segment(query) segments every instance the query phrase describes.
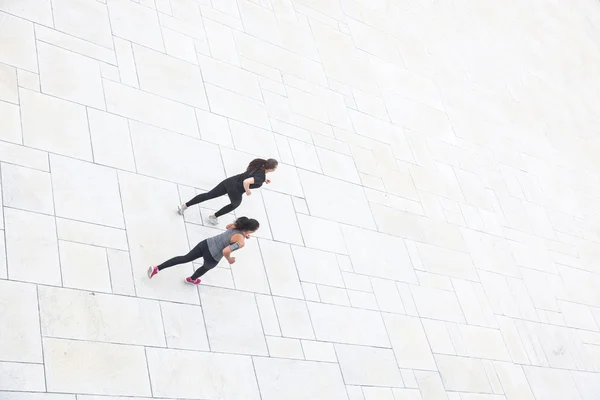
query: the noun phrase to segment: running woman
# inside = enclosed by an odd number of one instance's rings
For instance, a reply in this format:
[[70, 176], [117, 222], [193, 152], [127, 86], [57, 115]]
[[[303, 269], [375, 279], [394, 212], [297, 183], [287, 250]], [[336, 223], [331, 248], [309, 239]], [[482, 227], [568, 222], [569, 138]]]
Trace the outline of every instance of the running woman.
[[254, 219], [250, 219], [246, 217], [240, 217], [234, 223], [227, 225], [226, 231], [216, 236], [203, 240], [190, 251], [187, 255], [175, 257], [157, 266], [153, 266], [148, 269], [148, 276], [150, 279], [162, 270], [173, 266], [190, 262], [203, 257], [203, 266], [199, 268], [189, 277], [185, 278], [185, 282], [196, 285], [200, 284], [201, 280], [199, 278], [217, 265], [224, 256], [230, 264], [234, 264], [236, 260], [231, 253], [245, 246], [245, 240], [249, 238], [259, 227], [259, 222]]
[[275, 171], [278, 165], [278, 161], [274, 159], [262, 159], [258, 158], [251, 161], [244, 173], [227, 178], [210, 191], [196, 196], [186, 203], [178, 207], [179, 214], [183, 215], [186, 209], [191, 206], [227, 194], [230, 200], [230, 204], [225, 206], [214, 214], [208, 217], [209, 222], [213, 225], [217, 225], [219, 217], [236, 209], [241, 204], [244, 192], [249, 197], [252, 193], [250, 189], [256, 189], [261, 187], [263, 183], [268, 184], [272, 182], [266, 178], [266, 174]]

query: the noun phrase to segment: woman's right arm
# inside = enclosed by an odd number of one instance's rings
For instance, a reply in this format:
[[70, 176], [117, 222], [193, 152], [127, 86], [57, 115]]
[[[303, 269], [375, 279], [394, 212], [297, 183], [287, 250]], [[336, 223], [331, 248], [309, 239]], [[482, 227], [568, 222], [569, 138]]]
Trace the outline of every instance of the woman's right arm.
[[250, 185], [254, 184], [254, 177], [252, 177], [245, 179], [243, 182], [243, 187], [247, 196], [251, 196]]
[[245, 242], [244, 237], [240, 234], [234, 234], [231, 239], [230, 245], [223, 249], [222, 253], [229, 263], [230, 264], [235, 263], [235, 258], [230, 255], [235, 251], [245, 246]]

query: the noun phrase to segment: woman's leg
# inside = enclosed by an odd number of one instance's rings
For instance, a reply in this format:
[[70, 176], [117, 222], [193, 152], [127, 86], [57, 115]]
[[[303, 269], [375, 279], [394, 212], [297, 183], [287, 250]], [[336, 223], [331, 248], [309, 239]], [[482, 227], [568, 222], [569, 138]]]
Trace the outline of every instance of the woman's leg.
[[222, 182], [208, 192], [196, 196], [185, 204], [186, 208], [196, 204], [225, 195], [227, 192], [224, 182]]
[[213, 259], [208, 252], [204, 257], [204, 262], [203, 266], [199, 268], [195, 271], [191, 277], [192, 280], [195, 280], [202, 276], [207, 272], [215, 267], [218, 263], [218, 262]]
[[214, 214], [215, 217], [219, 217], [232, 211], [236, 209], [241, 203], [243, 194], [236, 192], [227, 192], [228, 195], [230, 199], [230, 204], [225, 206]]
[[178, 256], [168, 260], [161, 264], [157, 267], [159, 271], [173, 266], [190, 262], [199, 258], [203, 256], [205, 247], [204, 245], [205, 241], [202, 241], [197, 245], [187, 254], [183, 256]]

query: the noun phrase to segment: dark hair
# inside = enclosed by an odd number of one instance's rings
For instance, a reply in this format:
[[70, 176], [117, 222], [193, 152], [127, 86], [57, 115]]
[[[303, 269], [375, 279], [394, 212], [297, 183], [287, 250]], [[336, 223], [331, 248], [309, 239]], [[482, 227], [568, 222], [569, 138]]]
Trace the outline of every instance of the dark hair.
[[234, 223], [234, 224], [237, 230], [252, 232], [257, 231], [260, 225], [258, 221], [254, 219], [252, 219], [245, 217], [239, 217]]
[[274, 159], [270, 158], [266, 160], [264, 159], [259, 158], [252, 160], [249, 164], [246, 172], [254, 172], [262, 170], [272, 169], [276, 169], [278, 165], [278, 161]]

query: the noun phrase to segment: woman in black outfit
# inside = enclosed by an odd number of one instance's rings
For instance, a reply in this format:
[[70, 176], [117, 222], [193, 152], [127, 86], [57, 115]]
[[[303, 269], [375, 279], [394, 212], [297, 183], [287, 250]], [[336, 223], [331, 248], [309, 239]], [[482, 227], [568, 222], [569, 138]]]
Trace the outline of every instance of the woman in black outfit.
[[241, 203], [244, 192], [249, 197], [252, 193], [250, 189], [256, 189], [261, 187], [263, 183], [269, 184], [271, 181], [266, 178], [266, 174], [275, 171], [278, 165], [278, 161], [274, 159], [268, 159], [266, 160], [257, 158], [251, 161], [247, 168], [246, 172], [226, 179], [220, 183], [214, 188], [208, 192], [196, 196], [186, 203], [178, 207], [179, 214], [183, 215], [186, 209], [191, 206], [227, 194], [230, 200], [230, 204], [225, 206], [214, 214], [208, 217], [209, 222], [213, 225], [218, 225], [218, 217], [235, 210]]

